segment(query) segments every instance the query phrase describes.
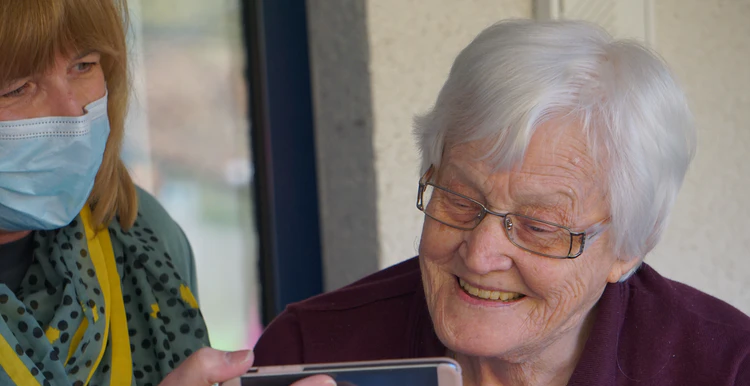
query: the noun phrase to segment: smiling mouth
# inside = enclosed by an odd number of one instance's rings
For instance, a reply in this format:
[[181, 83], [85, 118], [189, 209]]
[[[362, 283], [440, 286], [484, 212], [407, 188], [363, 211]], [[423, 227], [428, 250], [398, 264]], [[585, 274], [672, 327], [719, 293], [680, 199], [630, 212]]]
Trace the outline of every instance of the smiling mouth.
[[461, 288], [465, 293], [477, 299], [501, 302], [511, 302], [525, 297], [524, 294], [512, 292], [494, 291], [486, 290], [475, 287], [458, 277], [458, 281]]

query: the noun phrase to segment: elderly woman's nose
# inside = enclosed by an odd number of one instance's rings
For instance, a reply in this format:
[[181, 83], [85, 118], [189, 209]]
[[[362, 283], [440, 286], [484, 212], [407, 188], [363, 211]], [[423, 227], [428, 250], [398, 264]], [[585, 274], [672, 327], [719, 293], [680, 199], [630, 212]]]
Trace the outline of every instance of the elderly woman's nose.
[[511, 269], [514, 263], [513, 259], [510, 257], [515, 247], [508, 239], [504, 232], [502, 221], [491, 221], [497, 219], [489, 218], [481, 222], [473, 231], [467, 232], [467, 239], [459, 251], [463, 260], [465, 265], [473, 272], [477, 274], [487, 274], [494, 271]]

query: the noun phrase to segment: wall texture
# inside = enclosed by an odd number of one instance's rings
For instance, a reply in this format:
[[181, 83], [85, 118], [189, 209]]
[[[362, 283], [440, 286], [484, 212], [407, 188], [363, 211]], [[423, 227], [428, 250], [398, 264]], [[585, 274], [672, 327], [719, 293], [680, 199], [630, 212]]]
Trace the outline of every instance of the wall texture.
[[656, 48], [666, 59], [685, 88], [699, 128], [697, 154], [673, 212], [668, 230], [659, 246], [646, 260], [666, 276], [685, 282], [722, 299], [750, 314], [750, 201], [748, 193], [750, 186], [750, 163], [747, 158], [750, 144], [750, 0], [657, 0], [655, 7]]
[[[417, 1], [413, 0], [329, 0], [309, 2], [313, 74], [316, 90], [316, 116], [323, 230], [328, 290], [336, 288], [363, 275], [415, 255], [422, 219], [414, 204], [419, 169], [418, 156], [411, 133], [412, 117], [430, 107], [447, 75], [453, 58], [479, 31], [499, 19], [515, 17], [532, 17], [532, 0]], [[654, 0], [656, 48], [671, 65], [686, 90], [699, 127], [699, 149], [661, 244], [646, 260], [666, 276], [680, 280], [716, 296], [750, 314], [750, 215], [750, 200], [746, 191], [750, 186], [750, 162], [746, 161], [750, 142], [750, 0]]]
[[316, 135], [321, 223], [326, 290], [338, 288], [372, 272], [415, 255], [422, 217], [415, 207], [416, 186], [418, 178], [418, 156], [411, 133], [412, 115], [426, 109], [432, 104], [455, 56], [483, 28], [503, 18], [531, 16], [531, 2], [524, 0], [475, 0], [458, 2], [451, 0], [420, 1], [416, 0], [309, 0], [307, 4]]
[[380, 267], [384, 267], [416, 255], [423, 216], [416, 208], [415, 204], [419, 170], [419, 157], [411, 131], [414, 114], [425, 111], [433, 104], [456, 56], [481, 30], [503, 18], [531, 18], [531, 2], [527, 0], [478, 0], [466, 1], [444, 0], [423, 1], [409, 0], [372, 0], [367, 2], [370, 49], [374, 123], [375, 168], [378, 172], [377, 185], [378, 236], [380, 248]]
[[323, 256], [326, 290], [338, 288], [378, 269], [379, 246], [377, 236], [376, 185], [373, 144], [373, 120], [371, 94], [370, 64], [365, 0], [308, 1], [308, 24], [316, 136], [317, 164]]

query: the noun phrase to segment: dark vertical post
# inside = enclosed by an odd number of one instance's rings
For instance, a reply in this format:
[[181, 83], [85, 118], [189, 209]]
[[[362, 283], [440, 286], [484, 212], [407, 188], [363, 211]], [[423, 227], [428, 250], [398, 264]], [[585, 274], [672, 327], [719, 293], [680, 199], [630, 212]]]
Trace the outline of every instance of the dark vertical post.
[[255, 168], [254, 190], [260, 242], [260, 277], [262, 288], [263, 320], [266, 324], [288, 304], [322, 292], [321, 248], [316, 177], [316, 165], [305, 0], [243, 0], [244, 35], [248, 53], [247, 75], [249, 91], [252, 151]]

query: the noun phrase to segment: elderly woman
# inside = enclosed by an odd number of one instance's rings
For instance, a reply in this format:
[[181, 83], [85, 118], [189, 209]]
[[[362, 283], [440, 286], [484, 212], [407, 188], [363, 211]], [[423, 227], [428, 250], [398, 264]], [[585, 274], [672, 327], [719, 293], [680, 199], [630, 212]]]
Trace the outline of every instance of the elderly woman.
[[[195, 276], [192, 253], [183, 232], [151, 195], [135, 187], [119, 157], [129, 90], [125, 38], [126, 2], [114, 0], [26, 0], [0, 2], [0, 316], [0, 385], [155, 385], [164, 380], [164, 385], [208, 385], [240, 375], [252, 365], [252, 352], [225, 353], [203, 347], [209, 345], [206, 327], [194, 296]], [[316, 378], [307, 382], [324, 381], [328, 378]]]
[[340, 290], [289, 306], [269, 327], [255, 348], [258, 365], [439, 356], [453, 357], [462, 365], [465, 385], [750, 385], [750, 318], [725, 303], [682, 284], [664, 278], [641, 261], [658, 242], [694, 151], [695, 131], [685, 98], [662, 60], [637, 43], [614, 40], [597, 26], [579, 22], [507, 21], [486, 29], [459, 54], [432, 110], [416, 119], [416, 132], [423, 159], [422, 176], [418, 183], [417, 206], [425, 215], [418, 257], [380, 272]]

